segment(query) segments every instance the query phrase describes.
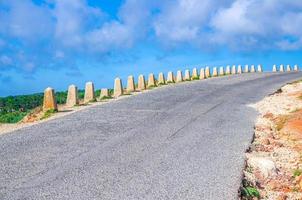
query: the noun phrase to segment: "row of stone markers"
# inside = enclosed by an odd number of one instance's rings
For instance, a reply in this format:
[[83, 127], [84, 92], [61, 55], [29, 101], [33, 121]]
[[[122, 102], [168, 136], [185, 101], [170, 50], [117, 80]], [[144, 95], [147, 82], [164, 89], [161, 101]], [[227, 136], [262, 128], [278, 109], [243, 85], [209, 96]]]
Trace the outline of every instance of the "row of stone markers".
[[[279, 66], [279, 72], [284, 72], [285, 70], [284, 64], [283, 66], [282, 64]], [[287, 65], [286, 68], [286, 72], [288, 72], [292, 71], [292, 69], [290, 65]], [[298, 65], [294, 65], [293, 70], [294, 71], [299, 71], [299, 69]], [[276, 72], [278, 71], [277, 69], [277, 65], [273, 65], [273, 70], [271, 71]]]
[[[139, 75], [137, 86], [133, 76], [129, 76], [127, 82], [127, 86], [124, 90], [121, 78], [116, 78], [114, 81], [114, 86], [113, 97], [116, 98], [124, 94], [128, 94], [141, 91], [162, 85], [181, 82], [186, 81], [206, 79], [207, 78], [221, 76], [238, 74], [252, 72], [262, 72], [262, 66], [258, 64], [257, 71], [255, 65], [245, 65], [244, 68], [240, 65], [235, 65], [231, 66], [226, 66], [226, 68], [222, 67], [214, 67], [211, 74], [210, 67], [202, 68], [201, 67], [199, 75], [197, 68], [193, 68], [191, 76], [190, 70], [186, 70], [183, 78], [182, 71], [178, 71], [175, 78], [172, 71], [168, 72], [166, 80], [163, 73], [159, 73], [157, 81], [155, 78], [154, 74], [150, 74], [146, 83], [144, 75]], [[57, 107], [54, 90], [51, 88], [47, 88], [44, 92], [44, 96], [43, 109], [44, 111], [52, 109], [53, 110], [57, 110]], [[69, 108], [75, 106], [79, 104], [78, 92], [78, 88], [74, 85], [70, 85], [68, 89], [67, 99], [66, 104]], [[85, 87], [84, 102], [85, 103], [93, 102], [97, 99], [95, 95], [94, 84], [91, 82], [87, 82]], [[108, 89], [101, 89], [100, 95], [99, 99], [107, 98], [111, 98], [111, 96]], [[280, 65], [279, 71], [284, 71], [284, 66]], [[298, 71], [298, 67], [299, 66], [295, 65], [293, 70]], [[288, 64], [286, 71], [292, 71]], [[273, 71], [277, 71], [276, 65], [273, 66]]]

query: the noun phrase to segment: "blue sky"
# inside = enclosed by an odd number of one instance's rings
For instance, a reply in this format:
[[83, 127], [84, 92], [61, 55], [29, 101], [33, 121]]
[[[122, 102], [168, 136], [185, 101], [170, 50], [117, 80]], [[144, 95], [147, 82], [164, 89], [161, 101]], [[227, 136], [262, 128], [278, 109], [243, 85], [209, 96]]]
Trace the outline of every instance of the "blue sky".
[[262, 64], [265, 70], [271, 70], [273, 64], [296, 64], [301, 65], [302, 49], [302, 0], [162, 0], [21, 0], [0, 0], [0, 96], [42, 92], [46, 87], [51, 86], [57, 91], [66, 90], [69, 84], [76, 84], [79, 88], [83, 88], [86, 81], [94, 81], [96, 88], [113, 87], [113, 79], [118, 76], [124, 79], [129, 75], [133, 75], [173, 71], [195, 67], [236, 65], [255, 64]]

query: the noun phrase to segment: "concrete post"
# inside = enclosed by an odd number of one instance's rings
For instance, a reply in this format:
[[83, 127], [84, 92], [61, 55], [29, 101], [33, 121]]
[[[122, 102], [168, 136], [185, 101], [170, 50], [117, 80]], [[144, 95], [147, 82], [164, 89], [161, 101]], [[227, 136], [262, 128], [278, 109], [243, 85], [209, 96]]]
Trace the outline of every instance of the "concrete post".
[[205, 69], [205, 78], [210, 78], [211, 77], [210, 68], [207, 66]]
[[206, 77], [204, 68], [201, 68], [200, 71], [199, 79], [205, 79]]
[[287, 65], [286, 71], [289, 72], [291, 71], [291, 69], [290, 65]]
[[249, 71], [249, 66], [247, 65], [245, 65], [245, 71], [243, 72], [248, 73]]
[[68, 107], [72, 107], [79, 104], [78, 95], [78, 90], [76, 86], [74, 85], [70, 85], [68, 89], [67, 100], [66, 99], [66, 104]]
[[55, 95], [55, 90], [49, 87], [45, 89], [44, 94], [43, 107], [43, 111], [52, 110], [57, 110], [57, 105]]
[[217, 77], [218, 76], [217, 67], [214, 67], [213, 70], [213, 74], [212, 75], [213, 77]]
[[169, 71], [171, 72], [168, 72], [167, 81], [167, 83], [174, 83], [174, 77], [173, 72]]
[[110, 90], [106, 88], [102, 88], [101, 90], [100, 97], [101, 99], [105, 97], [109, 97], [110, 96], [109, 91]]
[[140, 90], [141, 91], [146, 89], [146, 85], [144, 75], [139, 75], [138, 80], [138, 90]]
[[123, 95], [123, 89], [122, 82], [120, 78], [116, 78], [115, 80], [114, 87], [114, 97], [116, 98]]
[[228, 64], [226, 67], [226, 72], [225, 73], [226, 75], [230, 75], [231, 73], [230, 66]]
[[154, 74], [152, 72], [150, 75], [149, 73], [148, 82], [148, 87], [152, 87], [156, 86]]
[[190, 81], [191, 79], [190, 70], [185, 70], [185, 81]]
[[183, 81], [182, 72], [180, 70], [178, 71], [177, 72], [176, 82], [178, 83]]
[[231, 74], [234, 75], [236, 74], [236, 66], [234, 65], [233, 64]]
[[271, 71], [276, 72], [277, 72], [277, 68], [275, 64], [273, 66], [273, 70]]
[[259, 64], [257, 67], [257, 72], [260, 72], [261, 74], [262, 70], [262, 65]]
[[238, 74], [242, 74], [242, 66], [240, 65], [238, 65], [237, 72]]
[[284, 72], [284, 66], [285, 65], [281, 64], [279, 70], [280, 72]]
[[250, 72], [254, 73], [255, 71], [255, 66], [253, 65], [251, 65], [251, 69]]
[[135, 90], [135, 83], [134, 78], [131, 74], [129, 77], [128, 75], [127, 84], [127, 90], [125, 90], [129, 93], [136, 91]]
[[224, 76], [225, 75], [224, 71], [224, 67], [220, 67], [219, 70], [219, 76]]
[[165, 83], [165, 78], [163, 73], [161, 73], [163, 72], [159, 73], [158, 78], [158, 84], [160, 85], [164, 85]]
[[197, 68], [194, 68], [192, 72], [192, 79], [198, 79], [198, 73]]
[[88, 103], [92, 101], [95, 101], [94, 85], [92, 82], [87, 82], [85, 86], [85, 92], [84, 99], [84, 103]]
[[294, 71], [299, 71], [298, 65], [294, 65]]

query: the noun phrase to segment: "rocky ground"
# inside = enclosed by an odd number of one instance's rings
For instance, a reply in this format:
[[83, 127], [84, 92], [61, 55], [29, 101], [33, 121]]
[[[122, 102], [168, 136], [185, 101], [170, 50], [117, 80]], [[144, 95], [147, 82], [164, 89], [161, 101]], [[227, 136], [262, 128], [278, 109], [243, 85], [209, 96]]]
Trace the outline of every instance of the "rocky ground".
[[243, 186], [241, 190], [244, 195], [241, 199], [257, 199], [280, 200], [298, 200], [302, 199], [302, 82], [296, 82], [283, 87], [274, 94], [269, 96], [252, 106], [258, 110], [260, 114], [256, 122], [255, 129], [255, 138], [250, 148], [246, 154], [246, 167], [244, 171]]

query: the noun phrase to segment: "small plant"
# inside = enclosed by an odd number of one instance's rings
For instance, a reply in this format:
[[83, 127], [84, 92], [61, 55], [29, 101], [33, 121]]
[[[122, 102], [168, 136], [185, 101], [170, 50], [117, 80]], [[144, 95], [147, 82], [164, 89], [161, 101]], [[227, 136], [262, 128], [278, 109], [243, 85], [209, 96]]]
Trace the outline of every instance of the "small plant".
[[0, 123], [16, 123], [22, 120], [27, 114], [27, 112], [26, 112], [14, 111], [16, 112], [7, 113], [3, 115], [0, 116]]
[[294, 169], [293, 176], [296, 177], [297, 177], [301, 175], [302, 174], [302, 170], [300, 169], [296, 169], [295, 171]]
[[192, 80], [199, 80], [199, 77], [192, 77]]
[[168, 85], [166, 83], [159, 83], [158, 86]]
[[47, 119], [47, 118], [51, 117], [54, 113], [58, 112], [58, 111], [54, 109], [49, 109], [51, 110], [47, 110], [41, 118], [41, 120]]
[[256, 188], [252, 187], [243, 187], [241, 190], [241, 195], [247, 199], [251, 199], [256, 198], [254, 197], [260, 198], [260, 194], [258, 190]]
[[148, 86], [148, 89], [153, 89], [157, 87], [156, 85], [151, 85], [153, 86]]
[[114, 97], [110, 96], [104, 96], [99, 99], [101, 100], [105, 100], [112, 99]]
[[167, 81], [167, 84], [173, 84], [175, 82], [173, 81]]
[[280, 116], [277, 122], [276, 123], [276, 130], [279, 131], [283, 128], [288, 119], [288, 117], [286, 116]]

